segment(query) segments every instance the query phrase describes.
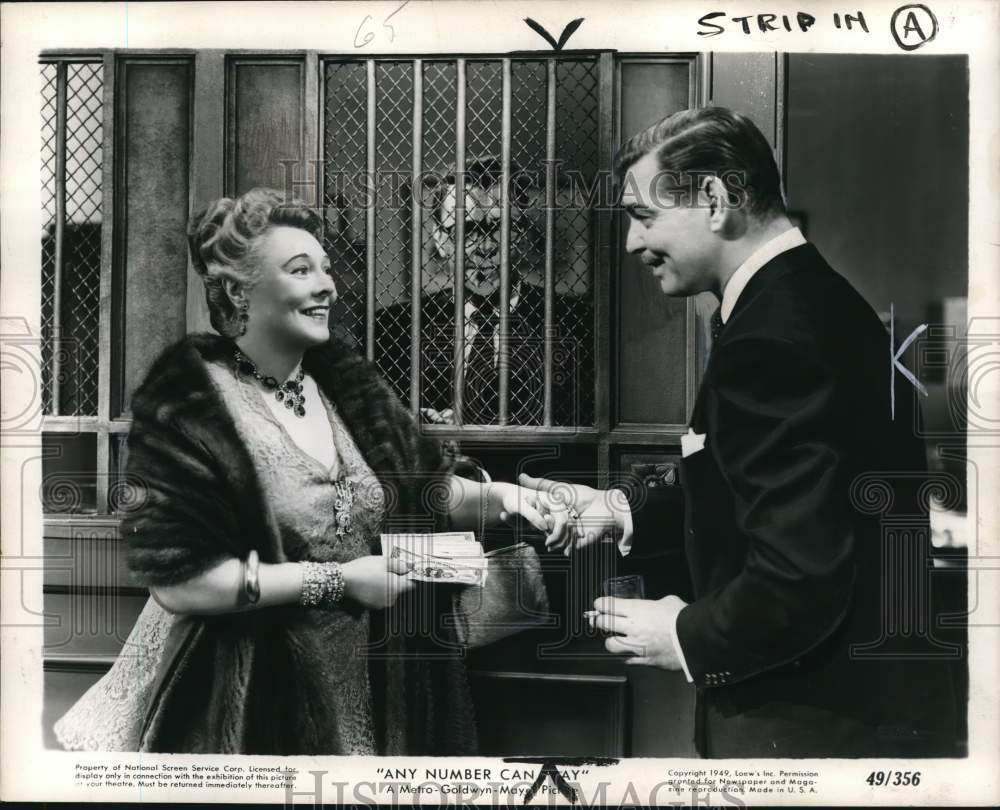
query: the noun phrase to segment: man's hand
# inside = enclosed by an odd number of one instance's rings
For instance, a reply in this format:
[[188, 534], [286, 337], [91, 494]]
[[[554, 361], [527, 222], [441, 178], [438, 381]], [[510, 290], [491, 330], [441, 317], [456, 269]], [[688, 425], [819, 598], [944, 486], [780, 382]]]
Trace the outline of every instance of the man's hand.
[[568, 556], [576, 549], [582, 548], [602, 538], [612, 538], [624, 529], [623, 513], [628, 507], [624, 494], [618, 490], [598, 490], [589, 486], [533, 477], [521, 473], [518, 480], [521, 486], [538, 492], [538, 508], [549, 516], [550, 528], [546, 538], [546, 548], [551, 551], [561, 551]]
[[630, 658], [624, 659], [626, 664], [654, 666], [669, 670], [681, 670], [682, 666], [673, 642], [671, 630], [676, 621], [676, 615], [687, 605], [679, 597], [671, 595], [658, 600], [644, 600], [603, 597], [595, 600], [594, 606], [598, 613], [594, 620], [594, 627], [604, 632], [618, 634], [609, 636], [605, 643], [606, 649], [613, 653], [632, 654]]

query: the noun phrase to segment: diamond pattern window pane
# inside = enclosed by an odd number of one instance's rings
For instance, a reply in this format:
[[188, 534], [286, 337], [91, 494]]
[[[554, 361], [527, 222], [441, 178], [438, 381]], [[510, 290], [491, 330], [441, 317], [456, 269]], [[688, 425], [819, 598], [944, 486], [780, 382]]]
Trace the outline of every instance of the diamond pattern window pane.
[[[560, 60], [557, 64], [557, 159], [563, 162], [557, 189], [554, 248], [556, 291], [554, 333], [553, 422], [561, 427], [594, 424], [593, 236], [591, 215], [579, 186], [593, 183], [598, 163], [598, 86], [595, 60]], [[545, 169], [547, 65], [543, 59], [512, 60], [511, 157], [517, 176], [511, 237], [510, 424], [541, 426], [543, 418]], [[411, 192], [413, 109], [413, 62], [379, 60], [376, 64], [376, 231], [374, 235], [376, 272], [376, 362], [382, 373], [406, 402], [410, 393], [411, 305]], [[449, 194], [448, 173], [454, 168], [457, 65], [454, 60], [433, 59], [423, 62], [422, 180], [415, 193], [424, 211], [420, 261], [422, 270], [420, 350], [421, 405], [441, 411], [453, 405], [454, 335], [453, 244], [442, 216], [442, 202]], [[328, 247], [338, 268], [342, 328], [363, 342], [366, 250], [363, 183], [344, 183], [344, 177], [363, 172], [366, 164], [366, 75], [364, 61], [327, 63], [325, 109]], [[502, 64], [498, 59], [466, 61], [466, 166], [481, 158], [500, 158], [502, 143]], [[466, 321], [466, 424], [497, 424], [496, 397], [483, 396], [474, 404], [472, 394], [496, 389], [496, 368], [490, 368], [488, 344], [495, 332], [489, 302], [467, 293], [465, 300], [482, 309]], [[466, 228], [466, 264], [491, 268], [488, 254], [498, 253], [499, 231], [493, 226]], [[478, 346], [468, 335], [480, 333]]]
[[471, 61], [467, 63], [466, 114], [466, 159], [489, 155], [499, 155], [501, 146], [502, 108], [502, 74], [501, 63], [497, 61]]
[[54, 247], [56, 186], [55, 182], [56, 160], [57, 98], [57, 69], [55, 64], [42, 64], [41, 68], [42, 88], [41, 130], [42, 228], [42, 263], [41, 304], [43, 409], [46, 414], [52, 414], [52, 336], [54, 312], [54, 268], [55, 254]]
[[596, 179], [598, 166], [598, 79], [596, 62], [588, 61], [559, 61], [556, 68], [556, 159], [562, 162], [560, 171], [583, 181], [574, 188], [574, 182], [560, 182], [557, 191], [557, 206], [555, 247], [559, 265], [557, 272], [558, 285], [567, 291], [567, 295], [557, 297], [555, 317], [558, 338], [554, 361], [555, 368], [568, 367], [579, 369], [579, 378], [572, 383], [572, 393], [553, 404], [555, 424], [592, 424], [594, 419], [593, 400], [594, 377], [593, 268], [593, 217], [580, 189], [589, 189]]
[[422, 208], [422, 329], [421, 401], [423, 406], [445, 411], [452, 401], [455, 312], [453, 293], [454, 262], [439, 246], [438, 211], [443, 186], [442, 179], [454, 168], [456, 143], [455, 128], [457, 97], [457, 65], [453, 62], [425, 62], [423, 74], [423, 115], [422, 130], [423, 168], [427, 179], [419, 191]]
[[375, 350], [375, 361], [381, 373], [394, 384], [403, 402], [409, 404], [410, 392], [409, 355], [411, 339], [408, 325], [411, 264], [411, 246], [409, 193], [412, 173], [413, 131], [413, 65], [409, 62], [381, 62], [376, 67], [377, 106], [376, 113], [376, 271], [375, 286], [376, 306], [379, 316]]
[[[63, 415], [97, 415], [101, 252], [101, 226], [103, 139], [103, 80], [101, 63], [71, 63], [66, 70], [65, 219], [62, 250], [63, 264], [60, 288], [57, 293], [55, 275], [55, 201], [59, 183], [56, 176], [57, 120], [57, 67], [50, 64], [42, 65], [42, 184], [43, 188], [42, 279], [42, 342], [44, 399], [46, 412], [53, 413], [51, 368], [53, 352], [58, 351], [60, 370], [58, 412]], [[59, 298], [61, 338], [59, 346], [54, 345], [56, 294]]]
[[361, 62], [328, 63], [325, 73], [325, 171], [324, 194], [326, 251], [330, 257], [339, 297], [333, 308], [331, 322], [340, 336], [361, 347], [365, 332], [365, 241], [367, 232], [365, 210], [366, 134], [367, 81], [365, 65]]
[[[545, 62], [535, 61], [514, 63], [511, 70], [511, 130], [512, 134], [511, 153], [512, 170], [523, 173], [515, 182], [515, 188], [523, 192], [527, 220], [515, 222], [510, 244], [511, 278], [517, 304], [513, 307], [511, 325], [510, 423], [514, 425], [542, 425], [544, 414], [544, 278], [545, 167], [547, 80]], [[514, 202], [518, 202], [521, 195], [515, 195]]]

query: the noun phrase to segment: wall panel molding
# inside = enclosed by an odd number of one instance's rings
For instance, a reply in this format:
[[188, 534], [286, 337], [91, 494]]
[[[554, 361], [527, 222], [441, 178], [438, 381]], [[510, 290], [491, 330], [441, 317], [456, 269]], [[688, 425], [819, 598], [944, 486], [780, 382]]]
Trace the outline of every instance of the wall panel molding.
[[188, 219], [192, 122], [193, 57], [119, 57], [117, 69], [115, 212], [116, 247], [112, 291], [112, 417], [127, 415], [130, 396], [160, 351], [186, 332], [187, 268], [186, 228]]
[[306, 82], [306, 57], [265, 56], [238, 56], [227, 59], [226, 78], [226, 194], [233, 197], [259, 185], [285, 189], [289, 170], [293, 171], [291, 178], [295, 182], [304, 179], [307, 159], [312, 156], [306, 140], [316, 140], [315, 125], [306, 126], [313, 116], [306, 111], [319, 102], [306, 99], [307, 83], [315, 88], [316, 82]]
[[[622, 757], [629, 754], [628, 679], [623, 676], [610, 676], [515, 672], [471, 671], [470, 675], [476, 706], [483, 755], [560, 756], [599, 756]], [[566, 712], [568, 706], [586, 707], [586, 711]]]

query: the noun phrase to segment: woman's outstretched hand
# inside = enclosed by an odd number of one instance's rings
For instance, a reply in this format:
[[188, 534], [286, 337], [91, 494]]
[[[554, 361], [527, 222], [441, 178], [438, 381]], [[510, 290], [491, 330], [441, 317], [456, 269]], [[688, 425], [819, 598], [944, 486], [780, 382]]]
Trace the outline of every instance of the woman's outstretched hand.
[[628, 508], [624, 493], [619, 490], [599, 490], [585, 485], [532, 477], [522, 473], [518, 479], [522, 488], [536, 493], [537, 509], [547, 517], [546, 548], [551, 551], [561, 551], [568, 556], [575, 550], [591, 544], [600, 539], [612, 537], [623, 531], [624, 513]]
[[390, 563], [385, 556], [374, 555], [357, 558], [340, 566], [344, 577], [344, 592], [346, 597], [370, 609], [382, 609], [392, 606], [401, 594], [413, 590], [415, 586], [414, 582], [404, 576], [409, 569], [407, 564], [397, 559]]
[[501, 505], [500, 520], [506, 523], [511, 523], [515, 517], [519, 516], [528, 522], [537, 530], [547, 535], [550, 530], [551, 520], [547, 520], [545, 516], [539, 509], [538, 493], [511, 483], [498, 482], [491, 485], [493, 497], [499, 497]]

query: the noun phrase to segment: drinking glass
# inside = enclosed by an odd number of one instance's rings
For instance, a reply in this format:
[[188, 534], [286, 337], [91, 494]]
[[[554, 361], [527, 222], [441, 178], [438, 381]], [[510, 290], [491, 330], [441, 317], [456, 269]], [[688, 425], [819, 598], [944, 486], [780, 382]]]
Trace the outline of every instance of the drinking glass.
[[[625, 575], [605, 579], [602, 584], [602, 596], [629, 599], [645, 599], [644, 578], [640, 575]], [[584, 611], [590, 627], [594, 631], [594, 621], [600, 613], [595, 610]]]
[[645, 599], [644, 579], [642, 575], [633, 574], [605, 579], [602, 585], [602, 595], [608, 597], [635, 599]]

